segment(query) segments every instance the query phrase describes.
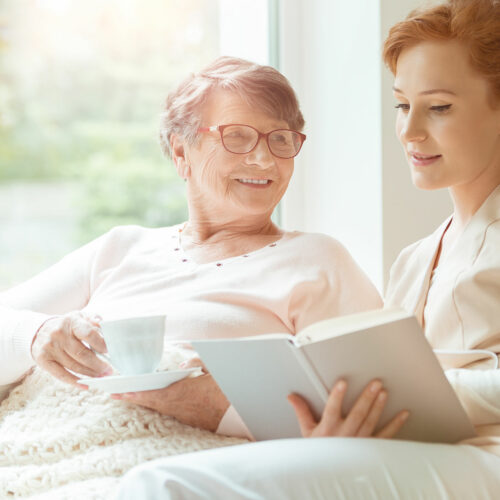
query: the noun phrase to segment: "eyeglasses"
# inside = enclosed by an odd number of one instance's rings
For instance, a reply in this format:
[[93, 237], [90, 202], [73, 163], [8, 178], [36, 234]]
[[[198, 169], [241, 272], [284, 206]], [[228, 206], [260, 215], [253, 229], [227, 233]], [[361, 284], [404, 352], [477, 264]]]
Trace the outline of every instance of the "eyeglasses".
[[295, 157], [299, 152], [307, 136], [295, 130], [285, 129], [279, 129], [273, 130], [267, 133], [262, 133], [253, 127], [241, 124], [227, 124], [215, 126], [198, 128], [198, 132], [206, 132], [219, 131], [224, 148], [231, 153], [240, 154], [248, 154], [256, 148], [261, 137], [265, 138], [270, 151], [275, 156], [282, 159], [287, 159]]

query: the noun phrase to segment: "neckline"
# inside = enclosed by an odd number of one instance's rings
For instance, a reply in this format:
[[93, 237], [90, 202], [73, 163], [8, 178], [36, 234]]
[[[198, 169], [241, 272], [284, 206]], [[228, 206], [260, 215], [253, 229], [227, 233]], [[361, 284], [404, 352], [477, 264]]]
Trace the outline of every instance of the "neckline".
[[187, 222], [176, 225], [175, 228], [176, 234], [172, 237], [175, 237], [175, 243], [174, 252], [179, 252], [180, 261], [185, 264], [190, 264], [199, 267], [206, 266], [220, 268], [236, 260], [244, 261], [251, 258], [260, 253], [268, 249], [274, 249], [284, 242], [293, 232], [283, 231], [282, 235], [276, 240], [252, 251], [229, 257], [201, 263], [196, 261], [185, 252], [182, 243], [181, 237], [182, 231], [187, 224]]

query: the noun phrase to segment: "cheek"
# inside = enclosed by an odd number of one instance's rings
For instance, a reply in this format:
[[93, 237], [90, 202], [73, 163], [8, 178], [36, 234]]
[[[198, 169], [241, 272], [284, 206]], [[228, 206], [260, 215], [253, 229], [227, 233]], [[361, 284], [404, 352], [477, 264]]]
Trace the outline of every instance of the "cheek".
[[278, 164], [278, 168], [280, 177], [281, 184], [285, 190], [293, 174], [294, 170], [294, 159], [289, 160], [280, 160]]
[[395, 124], [395, 129], [396, 135], [398, 139], [401, 143], [403, 143], [403, 139], [401, 135], [402, 130], [404, 125], [404, 120], [401, 116], [400, 113], [398, 113]]

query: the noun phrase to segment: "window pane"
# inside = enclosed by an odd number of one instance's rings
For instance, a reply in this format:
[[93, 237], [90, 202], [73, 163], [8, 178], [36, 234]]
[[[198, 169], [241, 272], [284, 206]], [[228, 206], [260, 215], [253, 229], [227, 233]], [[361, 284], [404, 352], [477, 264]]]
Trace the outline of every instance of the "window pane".
[[212, 0], [167, 1], [163, 0], [3, 0], [0, 4], [0, 260], [0, 290], [34, 274], [70, 251], [118, 224], [169, 225], [185, 220], [187, 215], [183, 182], [177, 176], [170, 160], [163, 157], [158, 146], [158, 120], [162, 102], [173, 85], [190, 72], [201, 67], [219, 55], [219, 4]]

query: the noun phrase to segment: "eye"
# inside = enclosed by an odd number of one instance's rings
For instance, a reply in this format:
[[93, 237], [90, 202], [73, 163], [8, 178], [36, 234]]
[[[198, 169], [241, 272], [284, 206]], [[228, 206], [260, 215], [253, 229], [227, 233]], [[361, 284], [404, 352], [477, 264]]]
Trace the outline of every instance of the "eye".
[[285, 135], [276, 133], [271, 135], [271, 138], [273, 142], [285, 144], [289, 142], [287, 137]]
[[435, 112], [440, 113], [447, 111], [451, 108], [451, 104], [447, 104], [449, 105], [445, 105], [431, 106], [430, 109]]
[[395, 105], [396, 110], [397, 109], [399, 109], [403, 111], [409, 111], [410, 107], [409, 104], [401, 103], [399, 103]]

